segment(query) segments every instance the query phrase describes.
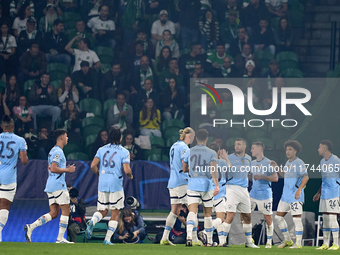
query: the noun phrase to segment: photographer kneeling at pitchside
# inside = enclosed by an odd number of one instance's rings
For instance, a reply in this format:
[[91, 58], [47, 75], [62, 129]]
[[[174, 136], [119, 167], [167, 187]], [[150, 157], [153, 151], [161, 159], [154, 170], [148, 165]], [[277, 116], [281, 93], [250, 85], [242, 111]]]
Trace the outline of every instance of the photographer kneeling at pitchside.
[[122, 210], [119, 216], [118, 223], [118, 228], [114, 235], [114, 237], [118, 242], [131, 243], [138, 243], [144, 240], [147, 234], [144, 226], [144, 222], [142, 217], [137, 210], [125, 209], [123, 210]]

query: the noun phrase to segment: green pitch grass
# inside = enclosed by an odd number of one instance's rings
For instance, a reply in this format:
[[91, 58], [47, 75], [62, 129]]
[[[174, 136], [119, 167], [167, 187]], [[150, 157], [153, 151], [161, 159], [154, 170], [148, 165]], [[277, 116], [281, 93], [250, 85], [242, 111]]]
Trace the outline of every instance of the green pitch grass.
[[116, 244], [113, 246], [106, 246], [96, 243], [88, 243], [64, 244], [42, 243], [14, 243], [4, 242], [0, 244], [0, 255], [38, 255], [42, 254], [47, 255], [59, 255], [63, 254], [82, 255], [94, 255], [98, 254], [103, 255], [110, 255], [114, 254], [119, 255], [123, 255], [127, 254], [132, 255], [169, 255], [186, 254], [205, 255], [209, 253], [216, 255], [225, 255], [226, 253], [229, 255], [238, 255], [243, 254], [252, 255], [269, 254], [274, 255], [279, 254], [286, 255], [288, 251], [291, 254], [309, 254], [332, 253], [332, 251], [323, 251], [315, 250], [316, 247], [307, 246], [297, 250], [287, 249], [289, 248], [279, 249], [275, 246], [270, 249], [265, 249], [263, 245], [260, 249], [245, 248], [244, 246], [233, 246], [229, 248], [213, 247], [185, 247], [185, 245], [177, 245], [176, 247], [170, 246], [162, 246], [155, 244]]

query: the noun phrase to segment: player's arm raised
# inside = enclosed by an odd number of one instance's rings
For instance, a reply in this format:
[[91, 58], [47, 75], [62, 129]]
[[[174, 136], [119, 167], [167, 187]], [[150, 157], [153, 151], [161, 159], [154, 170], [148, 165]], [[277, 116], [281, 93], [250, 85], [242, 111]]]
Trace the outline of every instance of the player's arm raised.
[[66, 173], [71, 173], [75, 171], [75, 165], [73, 164], [74, 165], [69, 165], [65, 168], [60, 168], [57, 163], [53, 162], [52, 161], [50, 169], [51, 173], [55, 173], [59, 174]]
[[211, 163], [210, 161], [211, 171], [212, 178], [213, 180], [215, 185], [215, 189], [213, 195], [216, 196], [219, 192], [218, 174], [217, 163], [216, 161], [212, 161]]
[[100, 159], [96, 157], [95, 157], [91, 163], [91, 168], [94, 173], [99, 176], [99, 171], [98, 164], [100, 163]]
[[133, 179], [132, 171], [129, 164], [128, 163], [124, 163], [123, 166], [124, 171], [126, 175], [127, 175], [129, 179]]

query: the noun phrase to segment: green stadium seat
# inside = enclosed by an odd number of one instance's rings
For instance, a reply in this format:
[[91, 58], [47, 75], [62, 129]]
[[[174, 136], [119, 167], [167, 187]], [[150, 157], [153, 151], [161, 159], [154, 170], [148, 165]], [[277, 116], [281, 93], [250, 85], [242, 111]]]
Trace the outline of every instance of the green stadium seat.
[[274, 149], [275, 147], [275, 142], [269, 138], [263, 137], [259, 138], [257, 138], [252, 141], [252, 145], [255, 142], [262, 142], [265, 146], [266, 149]]
[[276, 149], [283, 150], [284, 150], [284, 143], [288, 140], [290, 140], [288, 138], [286, 139], [283, 138], [276, 141]]
[[93, 117], [87, 117], [82, 120], [82, 127], [84, 127], [90, 125], [95, 125], [99, 126], [103, 128], [105, 125], [104, 120], [102, 118], [95, 116]]
[[87, 136], [85, 139], [85, 143], [86, 147], [93, 144], [95, 142], [97, 135], [98, 134], [94, 134]]
[[86, 161], [90, 160], [87, 154], [86, 154], [82, 152], [74, 152], [69, 154], [68, 154], [66, 158], [68, 159], [66, 160], [81, 160]]
[[166, 145], [167, 147], [171, 147], [173, 144], [179, 140], [179, 137], [175, 136], [171, 136], [173, 137], [169, 137], [166, 141]]
[[149, 161], [161, 161], [161, 155], [159, 154], [152, 154], [148, 156], [147, 159]]
[[274, 55], [268, 50], [262, 50], [260, 51], [256, 51], [255, 53], [255, 57], [261, 62], [261, 66], [264, 67], [269, 67], [269, 64], [272, 59], [274, 59]]
[[109, 108], [115, 104], [116, 100], [114, 99], [109, 99], [105, 101], [103, 105], [103, 109], [104, 117], [107, 118], [108, 114], [108, 112]]
[[76, 12], [64, 12], [62, 16], [62, 20], [65, 21], [71, 20], [76, 21], [81, 20], [82, 18], [80, 14]]
[[33, 79], [31, 80], [27, 80], [24, 84], [24, 90], [26, 94], [27, 92], [27, 91], [31, 89], [31, 87], [35, 82], [35, 80]]
[[155, 154], [160, 155], [161, 155], [163, 150], [160, 148], [155, 147], [157, 146], [152, 146], [151, 150], [143, 150], [144, 158], [147, 159], [149, 155]]
[[168, 128], [175, 127], [179, 128], [177, 129], [181, 129], [185, 128], [185, 124], [182, 120], [176, 119], [170, 119], [163, 121], [162, 126], [162, 130], [164, 130]]
[[282, 71], [290, 68], [298, 69], [298, 65], [299, 61], [298, 56], [296, 53], [288, 51], [284, 51], [279, 53], [278, 53], [276, 57], [279, 63], [279, 66]]
[[279, 17], [275, 17], [271, 19], [271, 25], [270, 23], [271, 27], [272, 28], [275, 30], [279, 27], [280, 18]]
[[229, 127], [228, 129], [227, 127], [228, 136], [231, 137], [242, 137], [244, 136], [243, 131], [244, 130], [234, 127]]
[[112, 49], [108, 47], [102, 46], [98, 46], [100, 47], [96, 47], [94, 50], [97, 54], [101, 62], [101, 63], [110, 64], [111, 64], [112, 61], [114, 57], [114, 53], [113, 49]]
[[106, 72], [110, 71], [111, 67], [111, 63], [102, 63], [101, 72], [103, 74], [108, 73]]
[[103, 128], [97, 125], [88, 125], [82, 128], [83, 136], [86, 137], [87, 137], [94, 134], [97, 135]]
[[82, 145], [78, 143], [68, 142], [69, 143], [65, 146], [64, 146], [63, 150], [65, 155], [67, 155], [74, 152], [81, 151], [82, 151]]
[[157, 137], [157, 136], [152, 135], [149, 137], [150, 141], [150, 142], [152, 146], [155, 145], [160, 146], [164, 146], [164, 141], [161, 137]]
[[53, 80], [55, 81], [51, 81], [50, 83], [55, 89], [59, 89], [62, 85], [62, 80]]
[[299, 69], [289, 68], [282, 71], [282, 72], [285, 78], [303, 78], [303, 73]]
[[176, 127], [171, 127], [169, 128], [168, 128], [162, 131], [163, 136], [164, 140], [166, 140], [170, 137], [175, 136], [179, 136], [179, 129]]
[[270, 135], [269, 135], [273, 141], [277, 142], [281, 140], [288, 140], [290, 138], [291, 134], [291, 132], [289, 128], [285, 128], [281, 126], [277, 128], [272, 128], [270, 131]]
[[97, 116], [102, 116], [101, 109], [101, 102], [98, 100], [90, 98], [85, 98], [80, 101], [79, 104], [80, 111], [84, 111], [90, 113], [92, 113]]
[[66, 75], [68, 75], [68, 68], [65, 64], [61, 63], [51, 63], [47, 65], [47, 72], [49, 72], [50, 76], [50, 81], [59, 80], [63, 80]]
[[246, 136], [247, 140], [252, 141], [258, 138], [264, 138], [268, 137], [268, 132], [265, 128], [261, 127], [257, 128], [253, 127], [255, 128], [248, 128], [246, 131]]
[[164, 153], [161, 158], [161, 161], [169, 161], [170, 159], [168, 155], [164, 155]]

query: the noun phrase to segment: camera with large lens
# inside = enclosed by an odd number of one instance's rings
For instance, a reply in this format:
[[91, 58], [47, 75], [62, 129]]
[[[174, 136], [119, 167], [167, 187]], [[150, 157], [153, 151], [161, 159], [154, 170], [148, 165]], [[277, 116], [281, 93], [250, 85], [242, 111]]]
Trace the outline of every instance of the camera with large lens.
[[126, 199], [126, 203], [132, 208], [130, 209], [137, 210], [140, 208], [140, 204], [137, 199], [132, 196], [130, 196]]

